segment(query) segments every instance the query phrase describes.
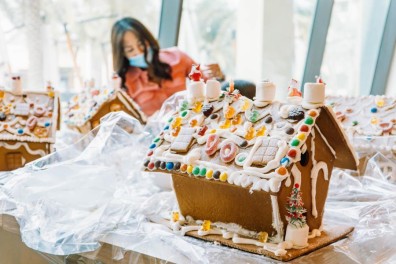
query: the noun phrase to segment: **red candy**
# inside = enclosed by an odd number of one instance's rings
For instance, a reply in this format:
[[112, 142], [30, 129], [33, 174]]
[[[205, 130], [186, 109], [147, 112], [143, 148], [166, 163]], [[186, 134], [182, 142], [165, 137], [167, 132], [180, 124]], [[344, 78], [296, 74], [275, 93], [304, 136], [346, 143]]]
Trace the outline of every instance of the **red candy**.
[[287, 154], [288, 156], [292, 158], [296, 157], [297, 153], [298, 152], [294, 149], [290, 149]]
[[148, 169], [151, 170], [153, 170], [155, 165], [153, 164], [155, 163], [151, 162], [148, 164]]
[[151, 149], [147, 154], [147, 156], [152, 156], [153, 152]]
[[205, 132], [206, 132], [208, 128], [206, 125], [200, 129], [198, 133], [199, 136], [204, 136]]
[[303, 125], [300, 127], [300, 131], [303, 132], [308, 132], [309, 131], [309, 127], [307, 125]]

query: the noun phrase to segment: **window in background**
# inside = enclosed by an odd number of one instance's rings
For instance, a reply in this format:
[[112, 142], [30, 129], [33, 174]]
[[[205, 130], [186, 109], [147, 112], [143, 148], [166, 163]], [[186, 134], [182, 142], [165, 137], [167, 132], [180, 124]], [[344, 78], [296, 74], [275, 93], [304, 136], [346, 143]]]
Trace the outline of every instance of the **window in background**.
[[368, 94], [370, 89], [374, 72], [384, 25], [389, 1], [361, 0], [335, 0], [327, 39], [324, 57], [321, 69], [321, 73], [324, 80], [328, 85], [328, 93], [340, 95], [351, 95]]
[[235, 72], [236, 44], [236, 27], [237, 25], [236, 16], [238, 0], [220, 0], [216, 1], [208, 0], [184, 0], [182, 14], [178, 46], [182, 50], [189, 54], [193, 59], [202, 64], [219, 63], [226, 76], [234, 76]]
[[29, 45], [26, 39], [32, 27], [25, 24], [26, 19], [24, 14], [30, 14], [26, 7], [26, 1], [20, 1], [2, 0], [0, 4], [0, 24], [4, 33], [3, 39], [0, 38], [0, 46], [3, 51], [0, 55], [0, 73], [3, 78], [10, 71], [23, 75], [26, 87], [28, 86], [26, 76], [32, 76], [26, 73], [37, 63], [28, 61], [30, 52], [40, 52], [43, 58], [41, 65], [42, 80], [51, 80], [56, 88], [63, 92], [77, 92], [85, 80], [94, 78], [97, 85], [106, 85], [113, 69], [111, 54], [110, 34], [112, 25], [116, 20], [125, 16], [131, 16], [141, 20], [156, 37], [158, 32], [160, 15], [161, 1], [157, 0], [142, 1], [136, 0], [125, 1], [121, 0], [112, 1], [102, 0], [86, 0], [82, 1], [76, 0], [67, 1], [57, 0], [28, 0], [34, 4], [33, 8], [39, 8], [39, 16], [29, 20], [37, 23], [35, 28], [42, 36], [40, 50], [31, 50], [33, 45]]

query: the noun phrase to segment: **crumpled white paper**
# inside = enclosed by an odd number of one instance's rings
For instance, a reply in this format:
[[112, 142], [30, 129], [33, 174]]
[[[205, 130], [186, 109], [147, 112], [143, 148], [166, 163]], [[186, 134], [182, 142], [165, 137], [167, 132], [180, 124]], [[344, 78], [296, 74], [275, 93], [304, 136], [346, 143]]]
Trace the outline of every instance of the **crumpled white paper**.
[[[147, 219], [157, 216], [167, 216], [173, 210], [177, 210], [177, 203], [173, 191], [162, 191], [152, 180], [152, 175], [141, 171], [142, 161], [150, 142], [164, 125], [164, 121], [168, 119], [170, 110], [175, 108], [184, 96], [177, 95], [169, 99], [160, 113], [144, 128], [133, 118], [123, 113], [113, 113], [105, 117], [100, 126], [72, 145], [65, 147], [68, 141], [62, 139], [57, 152], [30, 164], [24, 168], [11, 172], [0, 174], [0, 214], [9, 214], [16, 218], [19, 224], [23, 242], [32, 249], [51, 254], [64, 255], [95, 251], [105, 242], [114, 245], [111, 257], [118, 260], [124, 257], [125, 250], [131, 250], [155, 257], [178, 263], [277, 263], [271, 259], [188, 237], [181, 237], [174, 234], [162, 225], [152, 223]], [[396, 234], [396, 185], [392, 183], [392, 176], [384, 170], [382, 157], [378, 154], [369, 161], [366, 175], [359, 177], [351, 176], [347, 171], [335, 170], [332, 176], [324, 220], [326, 224], [355, 225], [355, 230], [348, 238], [297, 259], [290, 263], [357, 263], [396, 262], [396, 252], [394, 245]], [[129, 263], [136, 263], [136, 259], [130, 258]]]

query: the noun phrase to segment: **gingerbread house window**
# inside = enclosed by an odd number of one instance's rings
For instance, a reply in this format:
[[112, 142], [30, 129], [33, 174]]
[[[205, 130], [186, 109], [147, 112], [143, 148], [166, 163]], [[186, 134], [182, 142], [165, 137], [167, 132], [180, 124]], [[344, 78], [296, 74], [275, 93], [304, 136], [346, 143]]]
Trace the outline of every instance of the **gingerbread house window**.
[[15, 153], [10, 153], [6, 154], [6, 162], [8, 170], [13, 170], [19, 168], [23, 166], [23, 158], [21, 153], [19, 152], [13, 152]]
[[263, 139], [261, 144], [257, 149], [253, 156], [252, 161], [252, 165], [263, 166], [267, 165], [267, 163], [274, 159], [279, 148], [278, 143], [281, 140], [278, 138], [265, 138], [267, 139]]

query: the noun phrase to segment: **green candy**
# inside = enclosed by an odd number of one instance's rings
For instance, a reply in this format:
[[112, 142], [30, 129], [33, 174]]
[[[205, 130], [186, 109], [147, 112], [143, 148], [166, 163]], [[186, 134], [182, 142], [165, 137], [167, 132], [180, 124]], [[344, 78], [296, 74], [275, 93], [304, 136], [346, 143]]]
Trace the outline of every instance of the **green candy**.
[[306, 117], [305, 124], [310, 125], [312, 125], [314, 121], [312, 118], [313, 117], [308, 117], [307, 119]]
[[180, 111], [184, 111], [187, 110], [189, 106], [188, 101], [183, 101], [180, 106]]
[[155, 144], [156, 143], [160, 141], [160, 138], [158, 137], [154, 139]]
[[250, 118], [249, 118], [251, 122], [255, 123], [256, 122], [257, 122], [259, 116], [259, 112], [255, 110], [250, 113]]
[[354, 126], [358, 125], [358, 121], [353, 121], [352, 124]]
[[199, 167], [194, 167], [193, 172], [192, 170], [193, 175], [197, 176], [200, 172], [200, 171]]
[[181, 111], [181, 116], [184, 117], [187, 115], [188, 111], [183, 111], [182, 113]]
[[168, 119], [168, 123], [171, 123], [173, 121], [173, 117], [172, 117]]
[[200, 171], [199, 175], [201, 176], [205, 176], [207, 171], [207, 169], [206, 168], [202, 168]]
[[301, 143], [300, 142], [298, 139], [294, 139], [293, 141], [292, 139], [291, 146], [297, 147], [295, 146], [297, 146]]

